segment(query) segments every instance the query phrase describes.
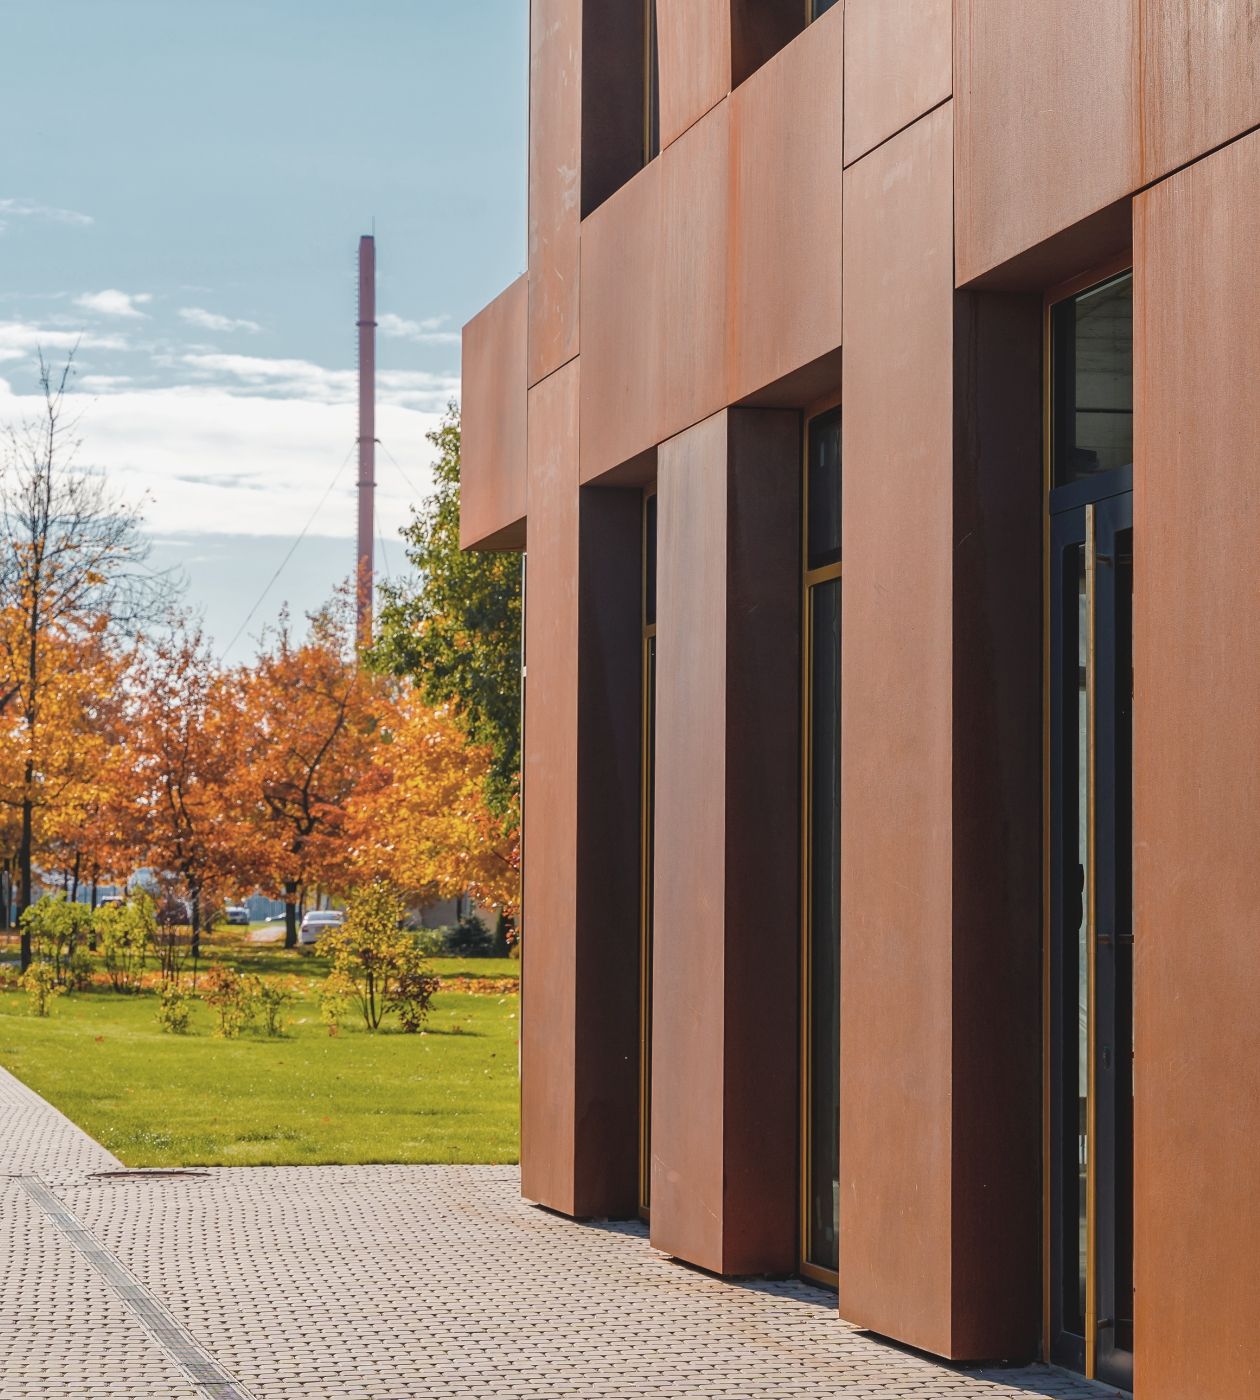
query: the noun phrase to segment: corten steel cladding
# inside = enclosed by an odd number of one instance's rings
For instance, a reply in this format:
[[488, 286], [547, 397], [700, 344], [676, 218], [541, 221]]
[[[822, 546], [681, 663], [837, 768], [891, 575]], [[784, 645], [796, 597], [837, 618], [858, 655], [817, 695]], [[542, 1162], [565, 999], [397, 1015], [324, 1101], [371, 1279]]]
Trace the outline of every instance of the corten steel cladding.
[[523, 548], [527, 498], [526, 434], [527, 404], [527, 281], [522, 275], [474, 318], [463, 329], [460, 513], [460, 536], [462, 548]]
[[823, 371], [811, 382], [780, 385], [787, 393], [776, 402], [795, 408], [838, 388], [839, 365], [833, 362], [841, 344], [841, 262], [837, 235], [842, 215], [843, 10], [838, 5], [758, 70], [731, 98], [730, 263], [728, 280], [727, 397], [736, 402], [816, 366]]
[[530, 6], [530, 67], [528, 245], [528, 382], [531, 387], [578, 352], [579, 238], [582, 156], [582, 0], [533, 0]]
[[358, 437], [357, 586], [357, 637], [361, 647], [371, 641], [374, 578], [375, 398], [375, 245], [372, 235], [360, 238], [358, 256], [359, 308], [357, 324], [359, 372]]
[[794, 413], [730, 409], [662, 444], [658, 459], [657, 757], [654, 932], [651, 1240], [659, 1248], [719, 1273], [790, 1272], [796, 1260], [797, 940], [799, 706], [796, 688], [781, 681], [799, 671], [799, 421]]
[[1260, 136], [1252, 133], [1139, 196], [1135, 214], [1134, 724], [1135, 1258], [1135, 1382], [1142, 1400], [1227, 1400], [1260, 1393], [1254, 1322], [1260, 1311], [1260, 1252], [1254, 1246], [1260, 1199], [1255, 1147], [1260, 1135], [1260, 967], [1255, 934], [1260, 897], [1260, 732], [1254, 699], [1260, 692], [1260, 594], [1255, 563], [1260, 520], [1254, 385], [1260, 377]]
[[844, 163], [850, 164], [952, 94], [952, 0], [846, 0], [843, 9], [845, 49], [844, 84]]
[[577, 473], [578, 358], [530, 390], [528, 445], [531, 509], [526, 646], [528, 661], [524, 755], [524, 887], [526, 1008], [522, 1026], [522, 1192], [532, 1200], [577, 1216], [632, 1216], [637, 1205], [639, 524], [639, 497], [630, 491], [579, 492]]
[[1260, 123], [1260, 87], [1255, 78], [1260, 65], [1260, 29], [1251, 0], [1229, 0], [1225, 3], [1188, 4], [1183, 0], [1141, 0], [1142, 115], [1142, 183], [1149, 182]]
[[[954, 299], [952, 256], [952, 113], [946, 104], [847, 169], [845, 188], [843, 496], [845, 588], [842, 642], [841, 1115], [840, 1309], [848, 1319], [941, 1355], [968, 1358], [1035, 1354], [1039, 1324], [1038, 1236], [1039, 1050], [1038, 1046], [1040, 495], [1037, 309], [1005, 307], [986, 351], [986, 307]], [[966, 421], [978, 387], [966, 380], [979, 358], [996, 367], [983, 425]], [[1022, 725], [974, 730], [995, 703], [1024, 717]], [[1024, 354], [1004, 353], [1001, 344], [1022, 327]], [[1014, 392], [1029, 421], [1021, 424], [1002, 403]]]
[[958, 0], [955, 9], [954, 54], [957, 113], [957, 278], [964, 284], [1129, 195], [1140, 183], [1137, 102], [1138, 57], [1136, 0], [1055, 0], [1054, 4], [1011, 5], [1002, 0]]

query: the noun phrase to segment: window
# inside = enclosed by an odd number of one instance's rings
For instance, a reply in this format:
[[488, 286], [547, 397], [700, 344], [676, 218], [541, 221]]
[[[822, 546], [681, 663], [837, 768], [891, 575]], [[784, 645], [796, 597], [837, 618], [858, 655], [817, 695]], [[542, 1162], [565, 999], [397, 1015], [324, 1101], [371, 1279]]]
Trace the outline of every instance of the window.
[[644, 0], [644, 50], [643, 61], [644, 83], [644, 147], [643, 164], [647, 164], [660, 153], [659, 51], [657, 20], [657, 0]]
[[807, 0], [807, 20], [811, 22], [819, 18], [836, 4], [839, 0]]
[[1052, 409], [1052, 441], [1053, 485], [1057, 487], [1133, 463], [1132, 362], [1132, 271], [1054, 304], [1051, 314]]

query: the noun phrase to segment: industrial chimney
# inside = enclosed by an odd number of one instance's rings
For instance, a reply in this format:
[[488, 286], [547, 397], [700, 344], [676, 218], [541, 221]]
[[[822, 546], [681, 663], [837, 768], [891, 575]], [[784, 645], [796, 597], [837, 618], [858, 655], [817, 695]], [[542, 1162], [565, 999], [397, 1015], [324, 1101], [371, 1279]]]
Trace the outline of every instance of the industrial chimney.
[[375, 255], [374, 236], [361, 236], [359, 244], [358, 354], [359, 370], [357, 569], [356, 578], [356, 638], [361, 648], [371, 644], [374, 574], [375, 403]]

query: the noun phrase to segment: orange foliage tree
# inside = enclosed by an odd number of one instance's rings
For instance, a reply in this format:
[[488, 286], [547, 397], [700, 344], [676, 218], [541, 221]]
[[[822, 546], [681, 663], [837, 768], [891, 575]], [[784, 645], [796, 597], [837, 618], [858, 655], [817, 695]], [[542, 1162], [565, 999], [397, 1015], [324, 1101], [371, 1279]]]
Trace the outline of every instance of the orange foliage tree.
[[380, 877], [423, 903], [469, 893], [481, 903], [500, 906], [511, 913], [518, 890], [518, 852], [515, 842], [504, 835], [503, 818], [489, 809], [484, 793], [492, 756], [488, 748], [470, 746], [449, 706], [431, 707], [414, 691], [392, 705], [372, 767], [350, 802], [346, 834], [348, 863], [358, 884]]
[[361, 668], [354, 642], [354, 611], [347, 589], [340, 589], [322, 609], [310, 615], [310, 631], [304, 641], [295, 640], [286, 616], [253, 665], [239, 676], [247, 715], [248, 740], [242, 747], [244, 762], [242, 781], [251, 787], [264, 862], [286, 905], [285, 947], [297, 946], [297, 906], [309, 885], [345, 890], [350, 883], [343, 841], [348, 804], [372, 762], [384, 700], [382, 683]]

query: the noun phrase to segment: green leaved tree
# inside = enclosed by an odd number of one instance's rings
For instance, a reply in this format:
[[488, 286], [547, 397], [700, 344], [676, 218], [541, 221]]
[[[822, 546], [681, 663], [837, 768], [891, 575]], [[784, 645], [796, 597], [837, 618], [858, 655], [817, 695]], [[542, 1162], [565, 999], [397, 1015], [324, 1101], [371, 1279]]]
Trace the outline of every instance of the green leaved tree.
[[429, 704], [450, 703], [469, 742], [489, 747], [492, 759], [486, 782], [486, 802], [508, 827], [515, 825], [520, 767], [521, 560], [518, 554], [461, 552], [459, 540], [460, 423], [458, 406], [452, 402], [439, 428], [427, 436], [439, 453], [433, 468], [435, 493], [418, 509], [404, 531], [408, 557], [417, 574], [409, 583], [383, 584], [377, 637], [368, 662], [381, 672], [411, 679]]

